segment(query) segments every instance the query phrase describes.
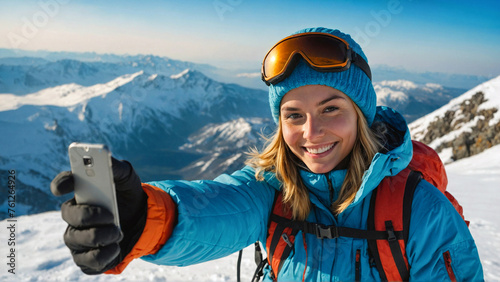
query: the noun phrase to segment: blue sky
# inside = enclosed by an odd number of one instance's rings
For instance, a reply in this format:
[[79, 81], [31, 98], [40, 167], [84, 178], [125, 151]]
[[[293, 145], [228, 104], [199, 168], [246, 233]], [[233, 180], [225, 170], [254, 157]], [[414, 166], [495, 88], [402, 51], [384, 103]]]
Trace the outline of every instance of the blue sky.
[[500, 75], [500, 1], [388, 0], [383, 1], [343, 0], [281, 1], [235, 0], [134, 1], [128, 0], [112, 1], [42, 0], [10, 1], [0, 0], [0, 48], [16, 48], [30, 50], [71, 51], [94, 51], [100, 53], [131, 54], [151, 54], [200, 63], [208, 63], [216, 66], [239, 69], [259, 70], [263, 55], [275, 42], [295, 31], [306, 27], [321, 26], [339, 29], [352, 35], [362, 47], [371, 65], [383, 64], [407, 69], [413, 71], [433, 71], [477, 75], [495, 76]]

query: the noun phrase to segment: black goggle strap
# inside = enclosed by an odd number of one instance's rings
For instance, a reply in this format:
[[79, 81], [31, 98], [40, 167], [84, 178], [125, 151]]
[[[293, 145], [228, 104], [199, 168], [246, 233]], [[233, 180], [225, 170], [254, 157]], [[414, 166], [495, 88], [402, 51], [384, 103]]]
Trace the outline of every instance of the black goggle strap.
[[363, 57], [359, 55], [355, 52], [350, 53], [352, 54], [352, 63], [356, 64], [368, 77], [371, 81], [372, 79], [372, 77], [370, 68], [368, 64], [364, 59]]

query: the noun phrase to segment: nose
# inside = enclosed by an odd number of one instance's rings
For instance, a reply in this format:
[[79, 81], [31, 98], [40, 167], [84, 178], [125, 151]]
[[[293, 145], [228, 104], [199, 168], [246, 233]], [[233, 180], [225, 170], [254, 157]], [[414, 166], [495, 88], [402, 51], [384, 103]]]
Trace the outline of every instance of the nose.
[[323, 127], [320, 119], [317, 118], [313, 116], [309, 116], [306, 121], [303, 125], [303, 136], [305, 139], [312, 140], [319, 137], [323, 135]]

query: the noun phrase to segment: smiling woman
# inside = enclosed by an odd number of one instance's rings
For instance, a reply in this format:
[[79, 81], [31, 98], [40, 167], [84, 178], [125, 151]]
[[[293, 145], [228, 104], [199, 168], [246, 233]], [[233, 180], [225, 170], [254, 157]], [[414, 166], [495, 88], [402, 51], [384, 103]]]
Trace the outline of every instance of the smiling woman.
[[[332, 204], [332, 208], [336, 213], [340, 213], [346, 209], [353, 200], [361, 181], [364, 171], [369, 167], [371, 159], [382, 146], [380, 142], [381, 137], [369, 129], [360, 109], [347, 95], [332, 87], [321, 85], [306, 85], [291, 90], [283, 98], [281, 105], [280, 126], [283, 146], [291, 150], [290, 159], [297, 160], [296, 165], [317, 174], [324, 174], [334, 170], [343, 170], [347, 169], [346, 178], [340, 191], [338, 199]], [[300, 197], [289, 196], [297, 200], [294, 210], [298, 218], [305, 217], [309, 212], [308, 198], [304, 196]], [[300, 179], [290, 179], [283, 173], [283, 181], [287, 184], [286, 187], [296, 186]], [[285, 188], [285, 191], [299, 191], [300, 189]], [[378, 131], [383, 131], [383, 125], [375, 127]], [[285, 200], [289, 194], [285, 192]]]

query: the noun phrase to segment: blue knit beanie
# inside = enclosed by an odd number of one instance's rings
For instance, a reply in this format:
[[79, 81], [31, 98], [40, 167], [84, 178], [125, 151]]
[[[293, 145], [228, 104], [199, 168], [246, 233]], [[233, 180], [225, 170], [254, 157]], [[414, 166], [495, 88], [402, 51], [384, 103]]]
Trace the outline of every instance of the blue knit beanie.
[[[275, 85], [269, 85], [269, 101], [274, 121], [278, 124], [279, 118], [281, 101], [285, 94], [291, 90], [298, 87], [308, 85], [325, 85], [339, 90], [351, 98], [354, 103], [360, 108], [364, 115], [369, 126], [373, 123], [376, 110], [376, 95], [371, 81], [368, 77], [358, 66], [351, 64], [350, 68], [346, 71], [338, 72], [319, 72], [312, 69], [302, 58], [293, 71], [290, 76]], [[349, 35], [336, 30], [318, 27], [305, 29], [299, 31], [293, 34], [308, 32], [319, 32], [328, 33], [341, 38], [345, 40], [354, 51], [368, 62], [368, 61], [360, 46]]]

